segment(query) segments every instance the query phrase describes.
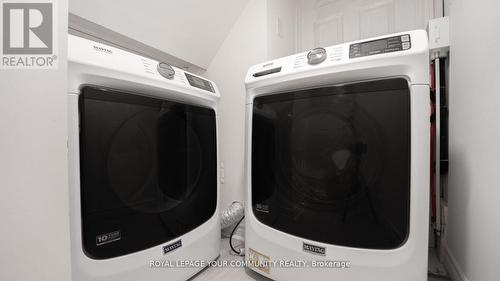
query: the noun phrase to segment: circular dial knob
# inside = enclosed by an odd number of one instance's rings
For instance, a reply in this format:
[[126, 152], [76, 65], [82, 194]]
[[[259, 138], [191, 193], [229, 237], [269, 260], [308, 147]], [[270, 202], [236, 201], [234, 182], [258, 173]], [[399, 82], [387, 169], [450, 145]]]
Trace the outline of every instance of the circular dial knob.
[[158, 72], [164, 77], [168, 79], [173, 79], [174, 77], [175, 71], [169, 64], [162, 62], [160, 62], [157, 67]]
[[319, 64], [323, 62], [326, 58], [327, 57], [326, 50], [323, 48], [315, 48], [309, 52], [307, 56], [308, 60], [308, 64], [313, 65]]

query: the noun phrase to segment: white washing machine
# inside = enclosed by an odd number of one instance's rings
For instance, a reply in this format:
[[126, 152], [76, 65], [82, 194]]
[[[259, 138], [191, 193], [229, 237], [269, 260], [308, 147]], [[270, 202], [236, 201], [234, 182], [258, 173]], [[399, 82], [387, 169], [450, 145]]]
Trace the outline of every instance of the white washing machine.
[[427, 35], [425, 31], [410, 31], [324, 48], [320, 48], [253, 66], [249, 69], [246, 79], [247, 98], [246, 161], [246, 260], [252, 264], [252, 269], [274, 280], [331, 280], [354, 281], [376, 280], [393, 281], [427, 281], [430, 127], [429, 62]]
[[[68, 79], [69, 153], [71, 241], [73, 280], [104, 280], [108, 281], [141, 280], [186, 280], [203, 268], [197, 267], [183, 267], [178, 261], [213, 260], [219, 256], [220, 234], [218, 203], [218, 168], [217, 106], [220, 95], [214, 83], [180, 69], [112, 47], [69, 35], [69, 74]], [[159, 266], [158, 261], [167, 261]]]

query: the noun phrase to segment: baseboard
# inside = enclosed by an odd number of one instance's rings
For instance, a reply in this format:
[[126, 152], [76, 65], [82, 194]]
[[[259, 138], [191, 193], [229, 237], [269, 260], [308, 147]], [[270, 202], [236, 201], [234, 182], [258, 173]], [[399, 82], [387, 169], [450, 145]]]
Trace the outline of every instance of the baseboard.
[[469, 279], [468, 279], [450, 250], [446, 247], [445, 246], [443, 253], [443, 257], [442, 255], [443, 262], [450, 276], [453, 281], [469, 281]]

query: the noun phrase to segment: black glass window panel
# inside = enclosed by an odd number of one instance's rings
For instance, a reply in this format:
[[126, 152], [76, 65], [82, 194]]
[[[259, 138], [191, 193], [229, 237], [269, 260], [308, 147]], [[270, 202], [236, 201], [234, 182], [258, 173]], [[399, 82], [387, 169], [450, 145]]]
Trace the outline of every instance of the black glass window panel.
[[409, 229], [410, 180], [410, 95], [407, 81], [403, 79], [384, 80], [318, 88], [256, 97], [253, 106], [252, 161], [252, 201], [253, 213], [259, 221], [273, 228], [299, 237], [329, 244], [368, 249], [393, 249], [403, 244], [407, 240]]
[[105, 89], [87, 87], [82, 90], [79, 101], [80, 119], [81, 195], [83, 248], [88, 256], [95, 259], [103, 259], [115, 257], [147, 249], [180, 236], [196, 228], [211, 218], [215, 211], [217, 200], [217, 190], [216, 123], [215, 112], [211, 109]]

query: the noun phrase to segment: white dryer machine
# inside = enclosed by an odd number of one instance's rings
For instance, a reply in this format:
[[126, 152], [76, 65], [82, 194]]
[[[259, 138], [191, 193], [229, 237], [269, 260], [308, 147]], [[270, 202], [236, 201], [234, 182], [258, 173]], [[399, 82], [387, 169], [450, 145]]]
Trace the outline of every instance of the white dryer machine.
[[[109, 46], [69, 35], [68, 89], [70, 202], [71, 248], [73, 280], [89, 281], [160, 280], [186, 280], [202, 268], [176, 267], [177, 261], [213, 260], [219, 255], [220, 233], [218, 202], [218, 169], [217, 106], [220, 96], [215, 83], [177, 68]], [[155, 262], [164, 260], [168, 266], [156, 267]]]
[[274, 280], [331, 280], [354, 281], [376, 280], [391, 281], [427, 281], [430, 131], [429, 60], [427, 32], [419, 30], [400, 33], [313, 50], [263, 63], [250, 68], [246, 78], [247, 99], [246, 160], [246, 258], [252, 269]]

